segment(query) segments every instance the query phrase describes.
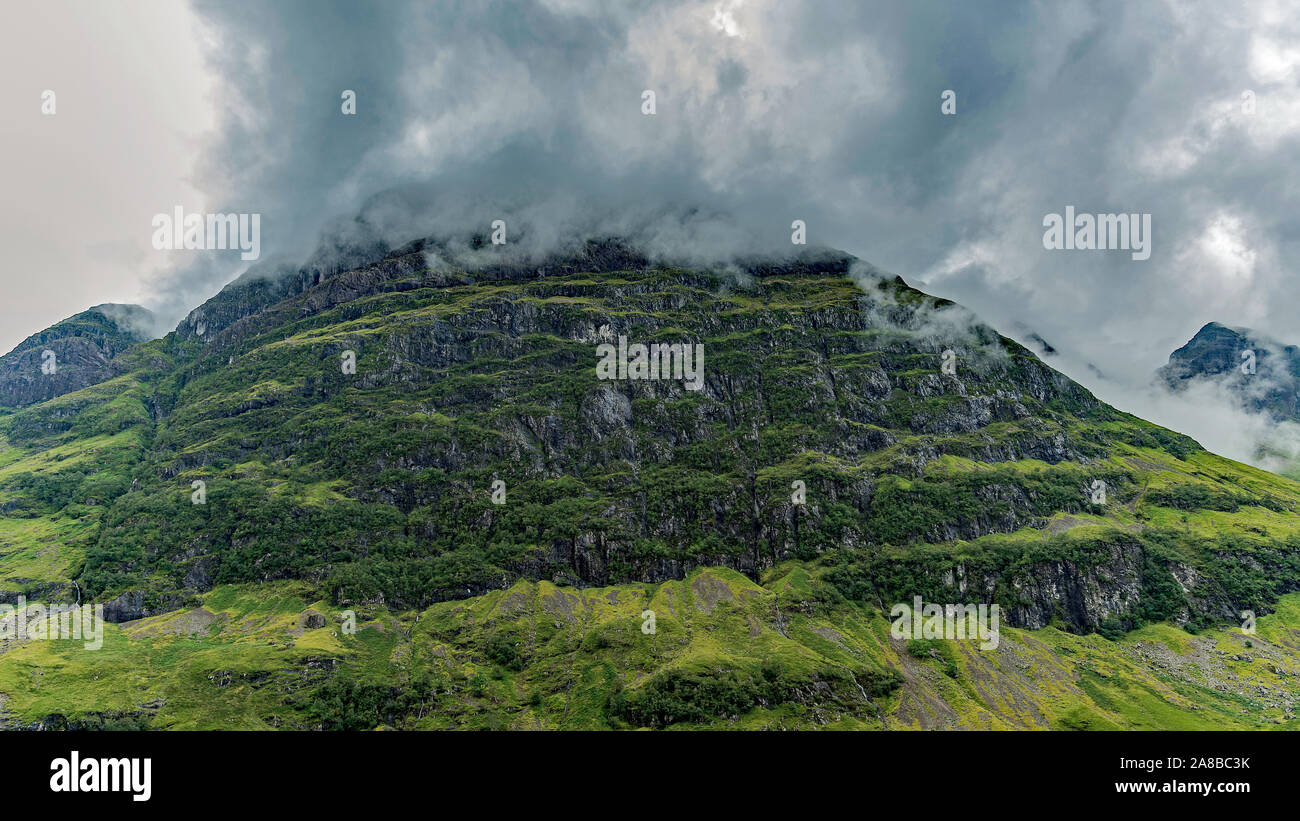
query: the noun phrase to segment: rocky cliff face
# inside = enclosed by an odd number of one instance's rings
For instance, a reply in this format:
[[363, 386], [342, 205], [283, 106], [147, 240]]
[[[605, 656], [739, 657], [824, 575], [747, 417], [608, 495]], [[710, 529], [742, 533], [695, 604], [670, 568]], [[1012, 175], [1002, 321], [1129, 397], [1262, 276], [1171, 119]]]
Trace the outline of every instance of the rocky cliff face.
[[153, 317], [148, 310], [136, 305], [104, 304], [80, 313], [27, 338], [12, 351], [0, 358], [0, 406], [22, 407], [56, 397], [109, 379], [118, 374], [111, 361], [128, 347], [149, 338]]
[[[520, 573], [583, 583], [672, 578], [699, 564], [720, 563], [751, 573], [785, 556], [814, 553], [839, 536], [865, 541], [875, 479], [869, 472], [830, 468], [825, 497], [801, 512], [784, 500], [804, 453], [854, 461], [897, 447], [899, 468], [913, 475], [950, 450], [992, 461], [1034, 457], [1053, 463], [1099, 451], [1051, 422], [1047, 403], [1098, 408], [1088, 394], [986, 328], [954, 329], [954, 344], [992, 345], [993, 354], [972, 349], [960, 375], [945, 379], [937, 372], [945, 341], [916, 334], [936, 305], [897, 281], [878, 282], [870, 296], [844, 278], [851, 261], [843, 257], [750, 271], [747, 287], [722, 274], [654, 269], [630, 250], [594, 245], [576, 259], [552, 259], [545, 267], [501, 266], [473, 272], [428, 270], [423, 248], [330, 278], [295, 297], [209, 332], [186, 389], [160, 431], [159, 478], [198, 476], [206, 468], [253, 459], [324, 458], [331, 476], [351, 476], [350, 500], [422, 522], [411, 538], [438, 553], [524, 538], [497, 561], [463, 578], [466, 589], [480, 590]], [[705, 345], [704, 389], [691, 393], [680, 380], [598, 381], [596, 346], [619, 338]], [[1044, 514], [1030, 494], [1010, 494], [1004, 513], [956, 515], [908, 536], [941, 540], [1015, 528]], [[220, 576], [229, 558], [208, 549], [182, 563], [193, 580]], [[825, 504], [846, 505], [862, 522], [828, 531], [822, 521]], [[303, 413], [320, 415], [307, 436], [294, 425], [247, 425], [254, 418], [302, 419]], [[533, 505], [547, 521], [532, 544], [516, 511]], [[493, 480], [505, 481], [511, 503], [494, 507], [487, 496]], [[387, 316], [380, 327], [349, 335], [338, 325]], [[1003, 434], [950, 444], [943, 438], [976, 433], [998, 423]], [[216, 440], [188, 441], [193, 425], [215, 425]], [[351, 349], [357, 356], [356, 374], [342, 374], [339, 357]], [[362, 538], [392, 544], [395, 534], [380, 529]], [[791, 477], [780, 485], [762, 474], [775, 469]], [[257, 365], [270, 343], [278, 363]], [[422, 408], [413, 424], [391, 416]], [[233, 395], [224, 389], [229, 376], [242, 382]], [[266, 386], [249, 394], [245, 378]]]

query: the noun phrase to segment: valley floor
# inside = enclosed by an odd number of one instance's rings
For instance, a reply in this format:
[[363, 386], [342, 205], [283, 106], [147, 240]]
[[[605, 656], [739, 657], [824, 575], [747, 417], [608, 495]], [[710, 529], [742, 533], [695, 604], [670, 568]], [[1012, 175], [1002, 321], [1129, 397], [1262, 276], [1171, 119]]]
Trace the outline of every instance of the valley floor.
[[[405, 613], [359, 607], [351, 635], [347, 613], [304, 595], [305, 587], [291, 583], [216, 588], [196, 607], [118, 625], [106, 624], [102, 649], [86, 650], [81, 641], [9, 641], [0, 653], [0, 719], [7, 728], [302, 729], [588, 729], [648, 727], [906, 729], [1291, 729], [1298, 726], [1294, 710], [1300, 695], [1300, 593], [1283, 596], [1274, 614], [1260, 618], [1254, 636], [1224, 627], [1195, 635], [1168, 624], [1147, 625], [1115, 642], [1098, 634], [1079, 636], [1050, 627], [1031, 632], [1002, 626], [999, 647], [981, 651], [975, 642], [893, 640], [885, 614], [849, 603], [820, 601], [817, 567], [789, 561], [766, 573], [760, 585], [729, 569], [705, 568], [678, 582], [581, 589], [525, 582], [482, 596]], [[646, 611], [654, 611], [654, 633], [645, 632]]]

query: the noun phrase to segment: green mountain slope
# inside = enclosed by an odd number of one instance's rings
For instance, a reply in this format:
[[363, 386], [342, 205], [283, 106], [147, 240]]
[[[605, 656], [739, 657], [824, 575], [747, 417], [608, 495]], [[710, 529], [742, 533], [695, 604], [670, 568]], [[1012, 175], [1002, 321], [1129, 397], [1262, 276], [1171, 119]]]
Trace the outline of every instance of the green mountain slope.
[[[1300, 589], [1300, 484], [1207, 453], [1191, 440], [1113, 409], [963, 311], [836, 253], [702, 270], [655, 266], [619, 243], [596, 243], [536, 265], [490, 259], [461, 269], [434, 243], [416, 243], [354, 270], [234, 283], [163, 339], [132, 346], [113, 361], [116, 377], [0, 417], [0, 597], [103, 601], [112, 624], [101, 651], [55, 641], [9, 644], [0, 658], [0, 687], [11, 724], [150, 726], [658, 727], [682, 725], [900, 727], [1238, 727], [1290, 720], [1292, 593]], [[972, 643], [892, 641], [884, 612], [918, 595], [931, 602], [999, 603], [1005, 627], [998, 650], [979, 651]], [[633, 342], [703, 344], [705, 379], [697, 392], [680, 380], [599, 380], [597, 346], [622, 336]], [[1229, 630], [1245, 609], [1268, 615], [1255, 638]], [[347, 609], [374, 623], [349, 636], [336, 619]], [[656, 633], [641, 632], [644, 610], [656, 613]]]
[[[341, 613], [298, 583], [221, 587], [203, 596], [199, 607], [108, 627], [102, 650], [87, 652], [79, 641], [32, 641], [7, 648], [0, 662], [0, 727], [35, 729], [373, 729], [631, 729], [647, 727], [759, 729], [1297, 729], [1294, 707], [1300, 696], [1300, 594], [1287, 594], [1249, 637], [1223, 628], [1194, 636], [1168, 624], [1151, 624], [1118, 639], [1069, 633], [1053, 627], [1032, 631], [1003, 627], [997, 651], [981, 651], [966, 641], [894, 641], [879, 609], [839, 599], [814, 568], [792, 561], [767, 572], [761, 586], [730, 570], [704, 568], [677, 582], [580, 589], [521, 581], [506, 590], [402, 613], [361, 609], [356, 635], [341, 632]], [[657, 612], [655, 634], [641, 632], [643, 607]]]

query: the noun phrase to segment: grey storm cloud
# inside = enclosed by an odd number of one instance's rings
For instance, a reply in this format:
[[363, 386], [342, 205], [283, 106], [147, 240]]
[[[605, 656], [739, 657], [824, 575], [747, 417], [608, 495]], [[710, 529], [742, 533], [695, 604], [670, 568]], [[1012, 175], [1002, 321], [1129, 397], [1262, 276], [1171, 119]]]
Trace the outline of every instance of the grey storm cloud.
[[[1254, 327], [1283, 340], [1300, 342], [1292, 260], [1300, 234], [1295, 176], [1300, 132], [1300, 16], [1295, 3], [1085, 2], [859, 3], [728, 0], [610, 3], [569, 0], [360, 4], [306, 1], [269, 4], [198, 2], [219, 110], [219, 130], [204, 151], [195, 178], [221, 210], [262, 213], [263, 258], [299, 263], [354, 241], [397, 245], [419, 236], [490, 230], [491, 220], [504, 217], [523, 248], [536, 251], [584, 234], [638, 235], [655, 252], [713, 259], [788, 246], [792, 220], [806, 220], [809, 243], [842, 249], [967, 306], [1004, 332], [1035, 331], [1063, 353], [1054, 363], [1118, 404], [1207, 320]], [[1063, 251], [1043, 248], [1043, 217], [1071, 206], [1080, 212], [1152, 214], [1152, 257], [1138, 262], [1122, 251]], [[154, 308], [173, 321], [238, 273], [237, 258], [209, 255], [154, 282]], [[340, 112], [343, 90], [356, 91], [356, 116]], [[956, 114], [941, 112], [941, 93], [956, 93]], [[641, 113], [644, 90], [655, 91], [656, 114]], [[1090, 363], [1115, 382], [1100, 386]]]
[[[901, 7], [843, 8], [843, 4], [647, 3], [612, 9], [601, 3], [526, 2], [361, 6], [349, 3], [290, 3], [252, 8], [242, 4], [200, 3], [195, 7], [211, 32], [209, 61], [217, 75], [221, 131], [206, 151], [197, 176], [224, 210], [262, 213], [264, 254], [302, 260], [323, 236], [356, 230], [354, 215], [391, 242], [515, 214], [535, 242], [582, 232], [651, 230], [661, 245], [716, 254], [788, 246], [792, 220], [806, 221], [811, 242], [879, 257], [904, 225], [916, 225], [969, 161], [975, 142], [957, 140], [938, 108], [939, 93], [961, 76], [979, 84], [959, 93], [992, 100], [1004, 94], [1014, 75], [1007, 55], [962, 46], [966, 37], [986, 37], [997, 22], [978, 9], [909, 12]], [[205, 256], [200, 263], [158, 281], [163, 312], [174, 314], [231, 277], [229, 258]], [[357, 116], [342, 115], [339, 95], [347, 88], [357, 93]], [[642, 114], [643, 91], [655, 92], [656, 114]], [[1004, 10], [1005, 26], [1019, 28], [1017, 9]], [[969, 127], [991, 117], [988, 111], [966, 115]]]

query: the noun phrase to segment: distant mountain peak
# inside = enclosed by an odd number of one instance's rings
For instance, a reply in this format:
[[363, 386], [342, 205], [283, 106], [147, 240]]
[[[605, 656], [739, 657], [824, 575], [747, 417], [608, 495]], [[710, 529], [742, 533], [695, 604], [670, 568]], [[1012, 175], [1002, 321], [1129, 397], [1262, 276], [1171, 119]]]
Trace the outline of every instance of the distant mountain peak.
[[1190, 340], [1171, 354], [1168, 363], [1157, 371], [1158, 377], [1172, 389], [1179, 390], [1194, 382], [1206, 382], [1218, 385], [1238, 399], [1243, 407], [1250, 412], [1267, 414], [1277, 420], [1300, 420], [1300, 348], [1280, 342], [1250, 328], [1232, 326], [1212, 320], [1202, 326]]
[[116, 356], [132, 346], [152, 337], [155, 319], [150, 310], [134, 304], [104, 303], [80, 312], [26, 338], [10, 352], [0, 357], [0, 406], [21, 407], [50, 399], [112, 378], [119, 374], [111, 362]]

